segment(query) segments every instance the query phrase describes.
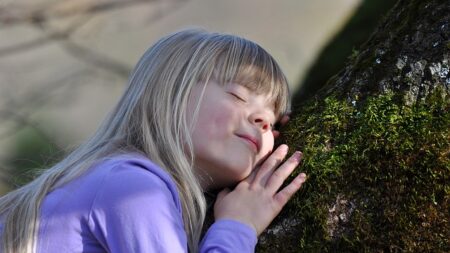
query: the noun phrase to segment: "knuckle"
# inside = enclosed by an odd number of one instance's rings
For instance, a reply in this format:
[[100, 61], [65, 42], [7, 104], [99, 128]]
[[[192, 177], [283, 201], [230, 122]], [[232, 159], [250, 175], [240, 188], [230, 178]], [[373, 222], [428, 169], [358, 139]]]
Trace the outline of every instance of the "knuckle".
[[292, 189], [287, 189], [287, 191], [285, 193], [286, 199], [288, 200], [293, 196], [294, 192]]
[[268, 159], [261, 167], [261, 169], [265, 171], [268, 170], [272, 169], [275, 166], [280, 163], [281, 163], [282, 159], [275, 157], [271, 158], [273, 159]]
[[281, 193], [277, 195], [276, 198], [277, 203], [281, 206], [279, 207], [282, 208], [287, 202], [289, 198], [286, 195], [286, 194]]
[[278, 170], [276, 170], [273, 174], [272, 176], [276, 178], [283, 179], [285, 176], [286, 175], [282, 172], [284, 171]]
[[245, 189], [253, 192], [259, 191], [263, 188], [262, 187], [259, 183], [254, 183], [256, 184], [251, 184]]

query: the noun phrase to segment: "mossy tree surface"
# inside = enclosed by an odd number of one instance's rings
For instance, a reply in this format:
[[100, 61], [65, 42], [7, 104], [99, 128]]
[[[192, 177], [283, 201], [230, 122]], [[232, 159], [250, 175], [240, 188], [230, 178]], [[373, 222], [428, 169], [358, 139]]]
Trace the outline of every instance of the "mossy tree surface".
[[450, 76], [449, 72], [450, 44], [450, 4], [448, 0], [400, 0], [360, 52], [355, 56], [344, 70], [333, 78], [315, 97], [303, 103], [295, 110], [292, 121], [284, 132], [285, 140], [293, 149], [304, 151], [304, 159], [300, 170], [306, 172], [309, 177], [303, 188], [261, 237], [256, 252], [450, 252], [450, 125]]

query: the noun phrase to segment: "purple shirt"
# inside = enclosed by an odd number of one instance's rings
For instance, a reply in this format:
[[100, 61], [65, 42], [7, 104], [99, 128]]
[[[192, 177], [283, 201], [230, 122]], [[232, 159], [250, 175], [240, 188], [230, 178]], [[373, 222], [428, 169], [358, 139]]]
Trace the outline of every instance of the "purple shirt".
[[[37, 248], [39, 253], [82, 252], [94, 253], [99, 252], [115, 252], [119, 253], [146, 252], [169, 253], [187, 252], [187, 239], [183, 224], [181, 203], [174, 183], [169, 174], [146, 158], [136, 155], [121, 155], [97, 164], [85, 175], [59, 188], [48, 194], [42, 203]], [[257, 239], [255, 230], [248, 226], [237, 221], [224, 219], [216, 221], [208, 230], [200, 245], [200, 252], [254, 252]]]

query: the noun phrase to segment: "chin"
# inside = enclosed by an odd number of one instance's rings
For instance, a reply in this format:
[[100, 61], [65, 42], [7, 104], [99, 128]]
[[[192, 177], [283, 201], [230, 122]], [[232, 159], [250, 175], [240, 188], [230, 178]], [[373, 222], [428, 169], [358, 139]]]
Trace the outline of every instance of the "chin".
[[253, 170], [252, 163], [248, 161], [244, 161], [234, 160], [231, 164], [229, 160], [225, 161], [227, 162], [222, 161], [220, 162], [210, 163], [203, 168], [210, 168], [205, 171], [209, 171], [214, 179], [213, 184], [209, 187], [216, 189], [227, 187], [234, 187], [235, 185], [249, 176]]
[[235, 171], [232, 173], [230, 173], [230, 182], [235, 184], [243, 180], [249, 176], [251, 174], [252, 170], [252, 169], [248, 167], [246, 168]]

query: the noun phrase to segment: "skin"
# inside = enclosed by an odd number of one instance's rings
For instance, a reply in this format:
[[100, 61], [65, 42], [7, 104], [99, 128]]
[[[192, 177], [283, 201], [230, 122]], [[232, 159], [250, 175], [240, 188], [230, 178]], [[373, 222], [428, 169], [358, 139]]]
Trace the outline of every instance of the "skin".
[[[282, 145], [272, 152], [274, 145], [274, 138], [280, 134], [271, 130], [277, 119], [268, 94], [258, 94], [236, 83], [220, 85], [213, 80], [205, 85], [200, 83], [193, 89], [188, 105], [188, 113], [193, 114], [196, 109], [200, 97], [203, 91], [203, 96], [198, 108], [198, 117], [193, 126], [192, 137], [195, 158], [194, 163], [197, 174], [205, 191], [213, 189], [224, 189], [219, 193], [214, 208], [215, 219], [231, 219], [239, 221], [253, 227], [259, 236], [278, 214], [287, 202], [300, 188], [307, 176], [303, 173], [299, 174], [289, 185], [280, 190], [282, 184], [298, 165], [302, 156], [301, 152], [295, 152], [292, 157], [282, 162], [287, 155], [288, 149], [287, 145]], [[228, 189], [229, 186], [235, 186], [233, 190]], [[286, 117], [281, 120], [286, 124]]]

